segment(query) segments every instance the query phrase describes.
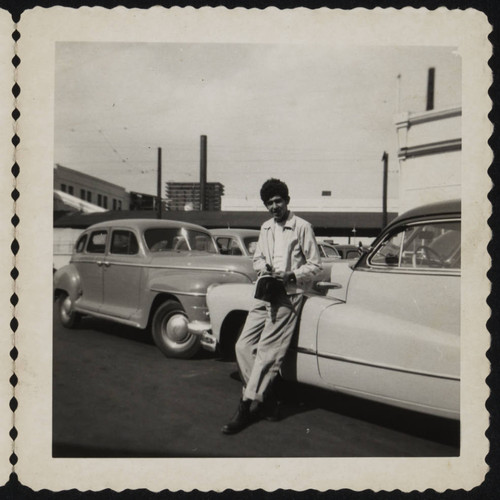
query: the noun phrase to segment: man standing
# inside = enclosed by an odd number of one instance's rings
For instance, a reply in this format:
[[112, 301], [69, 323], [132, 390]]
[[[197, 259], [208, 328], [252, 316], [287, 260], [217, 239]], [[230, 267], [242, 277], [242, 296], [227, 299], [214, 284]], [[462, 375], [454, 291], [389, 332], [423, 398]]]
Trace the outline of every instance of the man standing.
[[257, 402], [262, 413], [271, 420], [277, 420], [277, 402], [272, 392], [272, 384], [278, 373], [290, 343], [297, 322], [304, 291], [311, 286], [313, 277], [322, 271], [320, 256], [311, 224], [293, 214], [288, 208], [290, 199], [287, 184], [277, 179], [270, 179], [263, 184], [260, 193], [261, 199], [273, 217], [262, 225], [256, 250], [253, 259], [253, 265], [259, 276], [270, 274], [282, 278], [284, 288], [273, 297], [269, 303], [257, 300], [249, 313], [243, 330], [236, 345], [236, 356], [243, 383], [243, 393], [236, 414], [221, 430], [226, 434], [233, 434], [239, 432], [251, 423], [250, 408], [253, 400]]

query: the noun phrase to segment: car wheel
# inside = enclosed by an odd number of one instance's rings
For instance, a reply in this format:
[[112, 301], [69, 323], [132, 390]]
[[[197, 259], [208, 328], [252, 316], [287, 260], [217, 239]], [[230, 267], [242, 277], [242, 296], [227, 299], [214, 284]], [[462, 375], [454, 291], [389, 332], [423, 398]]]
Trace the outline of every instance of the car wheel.
[[166, 357], [189, 359], [200, 349], [200, 339], [188, 332], [188, 319], [181, 305], [174, 301], [167, 301], [161, 305], [156, 311], [153, 317], [152, 324], [152, 334], [154, 342]]
[[63, 326], [67, 328], [72, 328], [76, 327], [79, 322], [81, 318], [80, 314], [74, 311], [73, 307], [73, 303], [69, 295], [65, 294], [60, 294], [57, 299], [57, 305], [59, 316], [60, 321]]

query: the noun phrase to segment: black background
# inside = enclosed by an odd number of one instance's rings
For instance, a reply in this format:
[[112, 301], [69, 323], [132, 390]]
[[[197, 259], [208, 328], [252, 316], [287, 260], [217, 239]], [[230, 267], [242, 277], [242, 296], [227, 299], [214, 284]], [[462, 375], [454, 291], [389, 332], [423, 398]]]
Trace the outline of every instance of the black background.
[[[500, 281], [499, 258], [500, 254], [499, 231], [499, 210], [498, 187], [494, 186], [489, 196], [492, 206], [492, 215], [489, 222], [494, 235], [488, 249], [492, 259], [492, 267], [488, 275], [492, 285], [492, 291], [488, 301], [492, 311], [488, 326], [491, 336], [491, 346], [488, 356], [493, 366], [487, 381], [493, 393], [486, 404], [491, 416], [490, 427], [487, 433], [490, 443], [490, 452], [486, 458], [491, 470], [482, 484], [468, 492], [463, 490], [449, 491], [440, 494], [433, 491], [403, 493], [399, 491], [389, 492], [355, 492], [348, 490], [321, 492], [311, 491], [299, 492], [280, 490], [270, 493], [261, 490], [238, 492], [228, 490], [222, 493], [182, 492], [175, 493], [167, 491], [153, 493], [146, 490], [129, 490], [118, 493], [110, 490], [95, 492], [79, 492], [75, 490], [56, 492], [45, 490], [35, 492], [22, 484], [15, 473], [11, 474], [9, 482], [0, 488], [0, 499], [26, 499], [127, 500], [136, 499], [143, 500], [170, 499], [181, 500], [221, 498], [227, 500], [237, 497], [244, 500], [265, 499], [300, 499], [383, 500], [406, 499], [410, 500], [431, 499], [500, 499], [499, 447], [500, 439], [499, 408], [499, 389], [500, 373], [498, 356], [500, 349], [499, 331], [500, 303], [499, 289]], [[0, 8], [10, 11], [14, 22], [18, 21], [23, 11], [37, 6], [48, 7], [58, 5], [66, 7], [97, 6], [108, 8], [120, 6], [145, 9], [157, 5], [165, 7], [192, 6], [263, 8], [271, 6], [282, 8], [308, 7], [313, 9], [322, 7], [348, 9], [363, 7], [370, 9], [377, 7], [390, 8], [400, 8], [408, 6], [433, 10], [439, 7], [454, 9], [474, 8], [485, 13], [493, 27], [490, 39], [494, 49], [490, 64], [495, 79], [489, 93], [493, 103], [490, 119], [496, 127], [489, 143], [496, 157], [489, 171], [494, 185], [500, 182], [498, 163], [499, 145], [499, 134], [498, 130], [500, 93], [499, 66], [499, 36], [500, 0], [383, 1], [342, 0], [252, 1], [203, 1], [173, 2], [128, 0], [124, 1], [82, 1], [0, 0]], [[13, 175], [17, 175], [22, 165], [1, 166], [12, 170]], [[18, 251], [17, 241], [11, 246], [14, 254]], [[17, 458], [14, 452], [10, 459], [11, 464], [15, 464]], [[22, 300], [22, 296], [10, 298], [12, 303]], [[3, 120], [12, 120], [10, 109]], [[10, 401], [10, 408], [16, 409], [17, 401]], [[16, 320], [10, 322], [12, 329], [17, 330]], [[14, 146], [18, 143], [21, 138], [13, 137]], [[15, 227], [20, 222], [14, 217], [12, 222]], [[14, 386], [18, 382], [14, 376], [10, 381]], [[16, 358], [18, 354], [14, 348], [11, 357]], [[13, 429], [10, 434], [15, 439], [17, 431]], [[10, 334], [4, 327], [0, 334]], [[12, 198], [16, 198], [18, 194], [13, 191]], [[17, 93], [19, 89], [13, 88], [13, 94]], [[16, 276], [15, 270], [11, 275]]]

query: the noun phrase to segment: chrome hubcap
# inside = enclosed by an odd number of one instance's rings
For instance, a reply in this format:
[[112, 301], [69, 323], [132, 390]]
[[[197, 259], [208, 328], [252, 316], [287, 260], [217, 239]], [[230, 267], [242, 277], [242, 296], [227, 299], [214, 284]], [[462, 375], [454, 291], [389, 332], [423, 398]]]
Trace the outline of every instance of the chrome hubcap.
[[61, 314], [62, 318], [66, 321], [69, 321], [71, 317], [72, 309], [72, 304], [71, 300], [69, 296], [66, 296], [61, 305]]
[[168, 340], [175, 342], [181, 342], [185, 341], [188, 337], [188, 320], [184, 315], [180, 314], [175, 314], [166, 321], [163, 326], [162, 331], [164, 337]]

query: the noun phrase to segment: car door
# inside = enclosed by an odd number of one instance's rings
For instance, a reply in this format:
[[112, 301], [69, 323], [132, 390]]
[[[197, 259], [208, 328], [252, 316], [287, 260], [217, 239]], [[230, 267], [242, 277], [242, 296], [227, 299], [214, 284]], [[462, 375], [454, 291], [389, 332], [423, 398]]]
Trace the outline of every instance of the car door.
[[109, 249], [104, 260], [103, 271], [103, 304], [101, 312], [109, 315], [127, 319], [139, 308], [141, 284], [143, 278], [145, 266], [145, 254], [139, 245], [137, 235], [129, 229], [114, 228], [111, 233]]
[[459, 388], [460, 270], [460, 223], [455, 220], [443, 220], [408, 225], [398, 228], [373, 250], [363, 266], [356, 268], [350, 280], [345, 303], [323, 310], [318, 322], [317, 337], [318, 365], [322, 379], [329, 385], [362, 395], [370, 395], [378, 399], [395, 402], [411, 402], [417, 408], [446, 408], [449, 412], [458, 411]]
[[98, 312], [102, 306], [103, 294], [103, 266], [107, 241], [108, 229], [97, 229], [89, 233], [88, 240], [84, 252], [74, 254], [72, 261], [78, 271], [80, 279], [82, 293], [77, 302], [77, 307], [91, 311]]

